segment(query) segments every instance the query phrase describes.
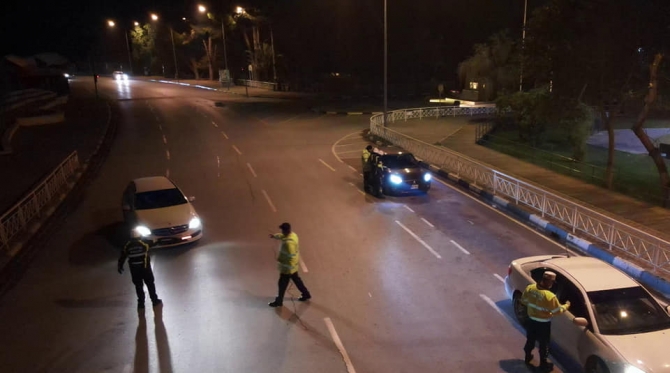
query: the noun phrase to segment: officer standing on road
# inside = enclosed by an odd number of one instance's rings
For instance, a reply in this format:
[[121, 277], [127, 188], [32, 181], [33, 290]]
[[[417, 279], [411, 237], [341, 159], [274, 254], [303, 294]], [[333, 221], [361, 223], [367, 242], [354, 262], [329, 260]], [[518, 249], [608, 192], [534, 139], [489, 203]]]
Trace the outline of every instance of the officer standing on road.
[[372, 168], [371, 174], [372, 182], [371, 181], [372, 194], [378, 198], [383, 199], [385, 197], [382, 191], [383, 187], [384, 172], [383, 171], [383, 163], [379, 154], [374, 153], [374, 154], [371, 158]]
[[370, 162], [370, 158], [372, 154], [373, 146], [369, 145], [363, 150], [361, 159], [362, 163], [363, 176], [364, 186], [364, 191], [368, 192], [369, 185], [369, 181], [371, 176], [372, 166]]
[[133, 284], [135, 285], [138, 301], [138, 309], [144, 309], [145, 295], [143, 287], [146, 284], [152, 303], [154, 307], [162, 304], [162, 300], [158, 298], [155, 288], [154, 277], [150, 263], [150, 258], [148, 254], [149, 249], [149, 245], [141, 240], [139, 233], [135, 229], [131, 233], [131, 239], [127, 242], [122, 251], [118, 263], [118, 273], [123, 274], [123, 266], [127, 258], [131, 274]]
[[553, 364], [547, 362], [551, 332], [551, 319], [555, 316], [564, 312], [569, 308], [571, 302], [567, 301], [564, 305], [561, 305], [555, 294], [550, 291], [556, 279], [556, 274], [547, 270], [543, 275], [542, 279], [539, 283], [529, 285], [525, 290], [520, 301], [527, 306], [528, 318], [526, 327], [527, 333], [527, 340], [524, 347], [525, 355], [525, 363], [529, 365], [533, 358], [531, 353], [535, 346], [535, 341], [539, 342], [540, 365], [539, 368], [544, 371], [551, 371], [553, 368]]
[[299, 276], [298, 274], [299, 256], [299, 240], [297, 234], [291, 231], [291, 224], [284, 222], [279, 227], [283, 233], [269, 234], [270, 238], [277, 239], [282, 241], [277, 260], [280, 273], [280, 277], [278, 283], [278, 294], [274, 301], [269, 303], [269, 307], [282, 307], [284, 295], [291, 279], [301, 293], [301, 297], [298, 300], [303, 302], [309, 300], [311, 297], [310, 293]]

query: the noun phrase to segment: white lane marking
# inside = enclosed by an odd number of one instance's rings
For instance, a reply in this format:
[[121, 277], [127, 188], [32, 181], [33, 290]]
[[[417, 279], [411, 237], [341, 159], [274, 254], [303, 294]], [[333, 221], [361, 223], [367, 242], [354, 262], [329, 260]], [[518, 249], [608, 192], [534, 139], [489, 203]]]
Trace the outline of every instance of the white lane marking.
[[468, 220], [467, 219], [468, 223], [471, 223], [469, 224], [474, 225], [474, 223], [472, 221]]
[[158, 127], [161, 132], [163, 130], [161, 125], [159, 123]]
[[406, 205], [403, 205], [404, 208], [413, 213], [415, 212], [415, 211]]
[[212, 122], [213, 126], [217, 128], [218, 128], [218, 126], [213, 120]]
[[325, 316], [324, 321], [335, 344], [343, 358], [348, 373], [355, 373], [355, 370], [351, 361], [340, 339], [330, 318]]
[[341, 154], [353, 153], [357, 153], [362, 151], [358, 150], [352, 150], [350, 151], [338, 151], [338, 154], [343, 155]]
[[470, 252], [468, 251], [460, 245], [455, 241], [454, 240], [450, 240], [450, 242], [463, 252], [468, 255], [470, 255]]
[[429, 222], [429, 221], [424, 218], [421, 218], [422, 221], [432, 228], [434, 228], [434, 225]]
[[247, 163], [247, 165], [250, 171], [254, 177], [257, 177], [257, 175], [252, 167], [250, 163]]
[[170, 160], [170, 153], [167, 149], [166, 151], [166, 156], [167, 160]]
[[220, 168], [220, 157], [218, 156], [216, 157], [217, 161], [217, 168]]
[[361, 173], [359, 173], [360, 176], [365, 176]]
[[335, 172], [336, 170], [331, 166], [321, 159], [318, 159], [322, 164], [330, 169]]
[[353, 187], [356, 188], [357, 191], [363, 195], [367, 194], [363, 191], [357, 188], [353, 183], [349, 182], [348, 184]]
[[226, 140], [227, 140], [229, 139], [225, 132], [221, 131], [221, 133]]
[[352, 171], [357, 172], [358, 172], [353, 166], [349, 165], [348, 166]]
[[371, 298], [372, 296], [370, 292], [368, 292], [369, 297]]
[[[481, 201], [476, 197], [469, 194], [461, 190], [456, 187], [452, 186], [441, 180], [436, 177], [432, 179], [435, 180], [447, 187], [471, 199], [485, 207], [493, 211], [520, 226], [537, 235], [547, 241], [557, 246], [562, 250], [567, 250], [564, 246], [556, 242], [531, 228], [524, 224], [508, 216], [502, 212], [491, 206]], [[571, 250], [568, 250], [576, 256], [580, 255]]]
[[396, 220], [395, 222], [408, 233], [416, 240], [420, 243], [427, 249], [436, 257], [441, 260], [441, 256], [425, 242], [420, 238], [413, 232], [398, 221]]
[[232, 148], [239, 154], [237, 155], [242, 155], [242, 152], [234, 145], [232, 145]]
[[[359, 146], [363, 144], [369, 144], [369, 142], [365, 141], [358, 141], [358, 142], [343, 144], [339, 144], [336, 146], [340, 147], [345, 146], [349, 146], [354, 145]], [[351, 135], [346, 135], [348, 136], [352, 135], [350, 134]], [[359, 133], [358, 131], [357, 134]]]
[[170, 172], [169, 167], [166, 171], [166, 178], [169, 178], [170, 176]]
[[493, 275], [502, 282], [504, 283], [505, 282], [504, 278], [499, 275], [496, 273], [493, 274]]
[[268, 194], [265, 190], [262, 190], [262, 192], [266, 199], [270, 207], [273, 212], [277, 212], [277, 210], [273, 203], [272, 202]]
[[167, 144], [167, 139], [165, 135], [163, 135], [163, 140], [164, 144]]
[[308, 273], [308, 270], [301, 257], [299, 260], [299, 263], [302, 270], [304, 273]]
[[506, 314], [487, 296], [483, 294], [479, 294], [480, 297], [487, 303], [497, 312], [501, 315], [508, 319], [508, 320], [512, 321], [510, 317]]
[[349, 137], [353, 135], [360, 135], [360, 132], [355, 132], [347, 135], [346, 135], [338, 140], [332, 145], [331, 150], [332, 153], [339, 162], [343, 163], [343, 162], [340, 157], [339, 157], [335, 151], [335, 149], [338, 145], [338, 143]]

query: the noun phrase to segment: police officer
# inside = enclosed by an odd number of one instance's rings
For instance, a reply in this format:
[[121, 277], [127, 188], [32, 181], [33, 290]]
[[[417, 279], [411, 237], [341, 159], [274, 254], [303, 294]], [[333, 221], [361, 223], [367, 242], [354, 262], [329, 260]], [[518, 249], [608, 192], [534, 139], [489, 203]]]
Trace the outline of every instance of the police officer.
[[158, 298], [155, 288], [154, 277], [150, 263], [150, 258], [148, 254], [149, 248], [149, 244], [142, 241], [139, 233], [135, 229], [131, 233], [131, 239], [127, 242], [122, 251], [118, 263], [118, 271], [121, 275], [124, 271], [123, 266], [127, 258], [131, 274], [132, 281], [135, 286], [138, 300], [138, 309], [144, 309], [145, 296], [143, 288], [144, 284], [146, 284], [153, 306], [162, 305], [162, 300]]
[[385, 198], [382, 192], [382, 185], [384, 177], [383, 167], [383, 163], [380, 156], [375, 153], [371, 158], [371, 162], [373, 168], [371, 172], [371, 181], [372, 194], [381, 199]]
[[361, 158], [363, 174], [364, 188], [365, 191], [368, 191], [369, 185], [369, 181], [371, 176], [372, 166], [370, 162], [370, 158], [372, 154], [373, 146], [369, 145], [363, 150]]
[[297, 234], [291, 231], [291, 224], [284, 222], [279, 227], [283, 233], [269, 234], [270, 238], [281, 240], [282, 242], [277, 259], [280, 276], [278, 283], [278, 294], [275, 300], [269, 303], [269, 307], [282, 307], [284, 295], [291, 279], [301, 293], [301, 297], [297, 300], [304, 302], [310, 299], [311, 295], [298, 274], [299, 256], [299, 240]]
[[571, 302], [567, 301], [564, 305], [561, 305], [554, 293], [549, 290], [553, 285], [556, 279], [556, 274], [547, 270], [539, 283], [529, 285], [525, 290], [521, 299], [522, 303], [527, 306], [528, 318], [526, 327], [527, 333], [527, 340], [524, 347], [525, 355], [525, 363], [529, 365], [533, 358], [531, 353], [535, 346], [535, 341], [539, 342], [540, 366], [539, 368], [544, 371], [551, 371], [553, 368], [553, 364], [547, 362], [551, 331], [551, 319], [555, 316], [564, 312], [569, 308]]

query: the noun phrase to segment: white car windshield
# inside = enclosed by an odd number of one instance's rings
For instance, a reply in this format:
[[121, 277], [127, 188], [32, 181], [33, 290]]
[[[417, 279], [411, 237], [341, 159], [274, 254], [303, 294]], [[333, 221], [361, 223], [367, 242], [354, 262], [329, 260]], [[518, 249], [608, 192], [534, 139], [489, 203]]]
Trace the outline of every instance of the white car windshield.
[[178, 189], [170, 189], [160, 190], [138, 193], [135, 196], [135, 210], [144, 210], [161, 208], [188, 203], [185, 197]]
[[591, 292], [587, 293], [591, 301], [597, 324], [601, 334], [610, 335], [618, 335], [635, 334], [656, 331], [670, 328], [670, 317], [650, 295], [641, 287], [628, 288]]

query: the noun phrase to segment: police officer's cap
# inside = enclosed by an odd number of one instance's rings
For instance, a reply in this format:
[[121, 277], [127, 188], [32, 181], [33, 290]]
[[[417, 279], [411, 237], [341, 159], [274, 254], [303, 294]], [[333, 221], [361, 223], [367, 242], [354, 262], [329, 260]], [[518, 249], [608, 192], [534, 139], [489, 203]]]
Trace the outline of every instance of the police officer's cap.
[[280, 229], [285, 230], [289, 230], [290, 232], [291, 228], [291, 225], [287, 222], [282, 223], [279, 227]]
[[545, 271], [543, 275], [543, 279], [549, 280], [551, 281], [555, 281], [556, 279], [556, 273], [549, 271]]

